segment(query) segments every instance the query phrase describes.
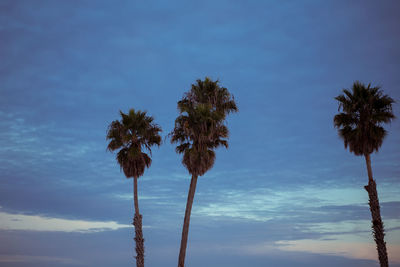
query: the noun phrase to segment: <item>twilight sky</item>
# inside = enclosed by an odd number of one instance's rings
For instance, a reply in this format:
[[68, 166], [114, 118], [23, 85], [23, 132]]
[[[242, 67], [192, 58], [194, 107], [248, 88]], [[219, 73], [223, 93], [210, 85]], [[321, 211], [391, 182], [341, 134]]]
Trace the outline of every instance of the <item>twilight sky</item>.
[[[126, 112], [131, 108], [146, 110], [163, 129], [163, 137], [172, 130], [177, 113], [176, 103], [198, 78], [210, 77], [216, 79], [234, 95], [240, 111], [227, 119], [230, 132], [230, 149], [218, 149], [214, 168], [199, 179], [193, 206], [186, 263], [189, 267], [342, 266], [379, 266], [371, 232], [367, 193], [362, 187], [368, 182], [364, 159], [346, 151], [331, 122], [338, 109], [334, 97], [357, 80], [382, 86], [385, 92], [400, 103], [400, 4], [397, 0], [261, 1], [136, 1], [58, 1], [0, 0], [0, 266], [81, 266], [116, 267], [133, 266], [133, 213], [132, 180], [127, 180], [119, 169], [114, 155], [106, 151], [106, 128], [111, 121], [119, 118], [119, 110]], [[153, 151], [153, 164], [139, 180], [140, 207], [143, 218], [146, 251], [145, 264], [151, 267], [176, 266], [183, 218], [190, 177], [168, 139]], [[372, 166], [379, 191], [391, 267], [400, 266], [400, 119], [387, 126], [389, 133], [379, 153], [372, 155]], [[395, 104], [394, 113], [400, 118], [400, 104]]]

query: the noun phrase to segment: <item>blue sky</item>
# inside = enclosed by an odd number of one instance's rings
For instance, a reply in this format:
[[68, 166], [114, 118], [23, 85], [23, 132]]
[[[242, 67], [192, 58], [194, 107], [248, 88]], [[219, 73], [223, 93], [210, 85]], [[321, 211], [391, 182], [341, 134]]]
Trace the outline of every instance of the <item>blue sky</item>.
[[[219, 149], [213, 169], [199, 179], [192, 214], [186, 263], [190, 267], [293, 266], [378, 266], [371, 232], [367, 193], [362, 187], [368, 182], [364, 159], [346, 152], [331, 121], [337, 112], [337, 104], [333, 98], [356, 80], [382, 86], [385, 92], [400, 103], [400, 34], [400, 4], [396, 1], [163, 1], [23, 1], [1, 0], [0, 8], [0, 266], [133, 266], [133, 215], [132, 180], [127, 180], [120, 171], [113, 154], [107, 152], [105, 136], [108, 124], [130, 108], [146, 110], [163, 129], [164, 136], [172, 130], [177, 113], [176, 103], [197, 79], [208, 76], [217, 80], [234, 95], [240, 111], [228, 118], [230, 145], [229, 150]], [[175, 266], [177, 262], [182, 223], [190, 177], [167, 139], [160, 148], [153, 151], [153, 164], [139, 180], [140, 207], [143, 218], [147, 266]], [[379, 153], [372, 155], [372, 165], [379, 192], [391, 266], [400, 266], [400, 121], [396, 120], [386, 127], [389, 133]], [[394, 112], [399, 117], [400, 105], [394, 104]]]

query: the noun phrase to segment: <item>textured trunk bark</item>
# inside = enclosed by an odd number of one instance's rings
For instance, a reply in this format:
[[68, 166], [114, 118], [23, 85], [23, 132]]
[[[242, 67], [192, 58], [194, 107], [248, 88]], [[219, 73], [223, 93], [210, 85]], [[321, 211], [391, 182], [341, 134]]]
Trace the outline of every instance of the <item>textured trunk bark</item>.
[[371, 213], [372, 221], [372, 228], [375, 242], [376, 242], [379, 259], [380, 265], [382, 267], [388, 267], [388, 259], [386, 247], [386, 244], [384, 240], [384, 230], [383, 223], [381, 219], [379, 201], [375, 182], [373, 179], [370, 156], [368, 153], [365, 157], [368, 173], [369, 183], [364, 187], [368, 193], [369, 197], [369, 204]]
[[196, 188], [197, 180], [198, 176], [192, 175], [192, 177], [188, 194], [187, 203], [185, 213], [184, 222], [182, 231], [182, 235], [178, 263], [178, 267], [184, 267], [184, 266], [187, 244], [189, 227], [191, 211], [194, 197]]
[[134, 238], [136, 245], [136, 249], [135, 247], [136, 253], [136, 263], [137, 267], [144, 267], [144, 242], [142, 228], [142, 215], [140, 215], [139, 210], [138, 198], [137, 187], [137, 177], [134, 177], [134, 203], [135, 213], [133, 221], [133, 224], [135, 228], [135, 238]]

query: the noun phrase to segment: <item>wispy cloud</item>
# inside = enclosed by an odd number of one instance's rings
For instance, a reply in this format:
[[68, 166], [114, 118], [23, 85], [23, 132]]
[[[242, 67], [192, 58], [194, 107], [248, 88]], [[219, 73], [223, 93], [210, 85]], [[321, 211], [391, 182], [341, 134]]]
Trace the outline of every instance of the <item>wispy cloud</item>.
[[281, 249], [285, 251], [291, 251], [308, 252], [320, 254], [336, 255], [360, 259], [365, 259], [376, 260], [376, 255], [375, 249], [373, 243], [359, 242], [344, 242], [341, 240], [318, 240], [304, 239], [306, 240], [285, 241], [281, 241], [277, 242]]
[[[262, 188], [243, 190], [237, 189], [221, 190], [218, 194], [214, 192], [203, 193], [199, 191], [198, 204], [194, 208], [194, 212], [206, 216], [216, 217], [220, 216], [235, 217], [249, 219], [253, 219], [257, 221], [267, 221], [272, 217], [276, 219], [283, 218], [297, 217], [302, 213], [309, 213], [315, 216], [331, 212], [334, 207], [338, 207], [336, 212], [344, 211], [347, 206], [347, 212], [356, 212], [355, 208], [365, 207], [367, 210], [367, 195], [361, 188], [347, 187], [330, 187], [303, 186], [279, 190], [267, 188]], [[387, 191], [392, 193], [393, 189], [384, 187], [382, 191], [384, 196]], [[391, 200], [396, 198], [391, 194], [383, 199]], [[214, 195], [212, 201], [208, 201], [211, 194]]]
[[[335, 235], [346, 234], [353, 233], [351, 234], [364, 233], [371, 233], [371, 220], [344, 220], [346, 221], [332, 222], [326, 222], [316, 223], [304, 224], [304, 232], [312, 233], [315, 232], [326, 235], [330, 235], [335, 234]], [[400, 226], [400, 221], [396, 219], [385, 219], [385, 227], [386, 231], [390, 231], [393, 229], [398, 229]], [[396, 232], [392, 232], [393, 236], [396, 237]], [[400, 245], [400, 236], [397, 237], [399, 243]]]
[[[312, 253], [330, 255], [334, 255], [357, 259], [376, 260], [377, 254], [375, 244], [371, 232], [371, 222], [367, 220], [353, 220], [351, 221], [344, 221], [337, 223], [322, 223], [303, 225], [303, 231], [310, 236], [314, 233], [320, 234], [320, 238], [311, 239], [287, 240], [283, 240], [275, 242], [279, 249], [286, 251], [308, 252]], [[400, 222], [394, 219], [385, 220], [386, 240], [390, 260], [394, 263], [400, 263]]]
[[47, 217], [39, 215], [34, 215], [12, 214], [5, 212], [0, 212], [0, 230], [16, 230], [39, 231], [73, 232], [86, 233], [90, 233], [106, 231], [117, 230], [123, 228], [131, 227], [128, 225], [120, 224], [116, 222], [112, 221], [93, 221], [77, 220], [57, 218]]
[[[243, 244], [239, 246], [232, 246], [231, 250], [234, 249], [241, 253], [261, 256], [290, 252], [309, 253], [322, 255], [343, 257], [353, 259], [371, 260], [376, 261], [377, 259], [377, 253], [373, 239], [370, 233], [347, 233], [349, 234], [335, 235], [337, 234], [326, 235], [318, 239], [283, 240], [272, 242], [258, 242]], [[400, 230], [395, 230], [388, 233], [387, 245], [389, 256], [391, 263], [400, 263], [400, 244], [399, 236]]]
[[[307, 239], [301, 240], [281, 241], [275, 242], [281, 250], [288, 251], [309, 252], [319, 254], [334, 255], [357, 259], [377, 260], [377, 254], [375, 244], [370, 236], [371, 240], [365, 241], [352, 235], [350, 236], [343, 236], [343, 238], [337, 238], [337, 236], [328, 236], [323, 240]], [[391, 262], [396, 263], [400, 263], [400, 244], [391, 244], [387, 243], [388, 252]]]

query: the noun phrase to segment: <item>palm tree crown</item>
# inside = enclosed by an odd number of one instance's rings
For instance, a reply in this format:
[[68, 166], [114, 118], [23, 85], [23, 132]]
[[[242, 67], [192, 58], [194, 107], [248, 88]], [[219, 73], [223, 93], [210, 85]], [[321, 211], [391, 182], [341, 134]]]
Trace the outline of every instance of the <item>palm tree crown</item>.
[[217, 82], [207, 78], [203, 81], [197, 80], [189, 92], [185, 94], [182, 100], [178, 102], [178, 108], [181, 115], [176, 118], [174, 130], [171, 133], [171, 143], [176, 143], [180, 144], [176, 148], [177, 153], [184, 154], [182, 162], [191, 175], [201, 176], [213, 166], [215, 159], [215, 154], [214, 149], [220, 146], [228, 147], [227, 139], [229, 134], [228, 128], [223, 124], [227, 114], [238, 111], [235, 101], [227, 89], [219, 86]]
[[344, 111], [334, 116], [334, 126], [339, 130], [339, 135], [344, 141], [345, 148], [349, 147], [350, 152], [352, 152], [356, 155], [367, 155], [379, 150], [379, 148], [382, 144], [383, 140], [386, 135], [386, 131], [382, 126], [383, 123], [391, 122], [395, 117], [392, 111], [392, 105], [395, 101], [387, 95], [384, 95], [379, 86], [373, 87], [369, 84], [367, 86], [357, 81], [352, 85], [352, 92], [344, 88], [343, 93], [335, 98], [339, 103], [339, 110]]
[[142, 150], [147, 149], [151, 156], [151, 146], [155, 145], [159, 146], [161, 143], [161, 138], [158, 132], [161, 132], [161, 128], [153, 122], [153, 117], [147, 116], [146, 112], [136, 111], [132, 108], [127, 115], [121, 111], [120, 112], [122, 119], [121, 121], [117, 120], [113, 121], [109, 126], [106, 139], [110, 141], [107, 147], [108, 151], [114, 151], [120, 149], [117, 154], [116, 158], [124, 173], [127, 178], [135, 177], [137, 178], [143, 175], [145, 168], [151, 166], [151, 158]]

